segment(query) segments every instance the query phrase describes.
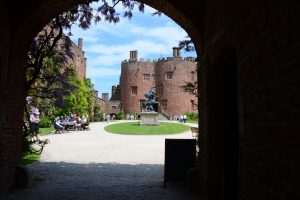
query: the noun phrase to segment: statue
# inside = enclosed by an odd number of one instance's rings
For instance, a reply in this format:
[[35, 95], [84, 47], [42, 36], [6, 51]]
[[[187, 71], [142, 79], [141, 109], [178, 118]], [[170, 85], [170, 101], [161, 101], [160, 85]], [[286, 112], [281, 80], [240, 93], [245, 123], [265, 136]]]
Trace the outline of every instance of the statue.
[[144, 93], [144, 97], [145, 96], [147, 100], [143, 102], [141, 108], [142, 106], [142, 110], [144, 110], [148, 112], [155, 112], [157, 111], [153, 108], [155, 107], [157, 108], [159, 104], [155, 99], [155, 94], [156, 92], [154, 87], [152, 87], [149, 91]]

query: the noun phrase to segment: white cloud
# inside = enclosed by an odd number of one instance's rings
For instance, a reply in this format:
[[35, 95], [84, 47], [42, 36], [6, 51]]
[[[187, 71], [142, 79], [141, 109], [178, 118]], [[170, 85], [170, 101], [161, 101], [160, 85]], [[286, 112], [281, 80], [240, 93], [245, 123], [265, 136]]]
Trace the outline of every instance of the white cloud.
[[163, 26], [152, 28], [150, 28], [138, 26], [131, 29], [131, 33], [141, 36], [155, 38], [156, 40], [160, 40], [164, 42], [164, 43], [168, 45], [173, 42], [177, 42], [178, 44], [178, 41], [183, 39], [187, 34], [184, 30], [177, 26], [172, 26], [168, 25], [170, 26]]
[[88, 47], [86, 47], [86, 52], [95, 54], [97, 56], [93, 56], [93, 58], [88, 60], [88, 66], [90, 65], [94, 66], [95, 65], [112, 66], [110, 65], [116, 66], [120, 66], [122, 60], [128, 59], [129, 57], [129, 52], [132, 50], [137, 50], [139, 55], [137, 56], [140, 58], [144, 58], [146, 59], [150, 57], [150, 54], [165, 54], [170, 55], [172, 50], [167, 46], [158, 42], [154, 42], [147, 40], [137, 40], [130, 44], [116, 45], [108, 45], [100, 44], [92, 45]]

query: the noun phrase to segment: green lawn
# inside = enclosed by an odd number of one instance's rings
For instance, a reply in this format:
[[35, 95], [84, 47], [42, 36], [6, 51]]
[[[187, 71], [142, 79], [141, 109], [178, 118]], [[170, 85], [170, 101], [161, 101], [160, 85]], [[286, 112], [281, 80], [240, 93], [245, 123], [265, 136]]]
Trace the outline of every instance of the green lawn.
[[124, 123], [121, 123], [109, 125], [104, 128], [107, 132], [120, 134], [137, 135], [157, 135], [170, 134], [174, 134], [184, 132], [190, 130], [190, 126], [185, 125], [181, 124], [165, 122], [161, 122], [159, 126], [140, 126], [138, 122], [128, 122]]
[[40, 132], [40, 135], [46, 135], [50, 134], [55, 130], [54, 127], [50, 126], [52, 127], [46, 128], [39, 128]]
[[187, 120], [187, 123], [191, 123], [198, 124], [198, 120]]
[[21, 165], [22, 164], [24, 166], [28, 165], [38, 160], [39, 160], [40, 156], [41, 155], [33, 153], [29, 154], [29, 153], [25, 155], [22, 157]]

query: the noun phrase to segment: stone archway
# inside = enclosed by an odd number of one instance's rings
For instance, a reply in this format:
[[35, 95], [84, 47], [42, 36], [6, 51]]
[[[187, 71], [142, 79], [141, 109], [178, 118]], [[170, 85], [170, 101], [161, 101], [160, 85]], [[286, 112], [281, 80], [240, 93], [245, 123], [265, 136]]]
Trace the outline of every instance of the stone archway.
[[[25, 97], [24, 87], [25, 79], [25, 71], [24, 62], [26, 58], [26, 52], [32, 40], [45, 24], [46, 24], [52, 19], [54, 15], [69, 9], [74, 5], [88, 2], [85, 0], [68, 0], [64, 1], [56, 0], [50, 0], [46, 1], [17, 3], [20, 5], [17, 7], [12, 3], [3, 3], [2, 12], [1, 16], [4, 20], [0, 24], [6, 28], [0, 35], [2, 39], [1, 41], [5, 46], [0, 50], [1, 78], [1, 90], [0, 95], [7, 98], [0, 100], [1, 117], [0, 122], [1, 138], [3, 138], [0, 143], [1, 156], [0, 157], [0, 175], [1, 179], [0, 186], [0, 191], [6, 191], [11, 183], [16, 166], [18, 166], [21, 155], [22, 145], [22, 130], [23, 104]], [[188, 17], [189, 9], [189, 5], [182, 6], [180, 1], [173, 3], [166, 0], [159, 1], [151, 0], [145, 0], [144, 3], [149, 5], [166, 14], [174, 20], [186, 30], [193, 40], [198, 51], [200, 47], [200, 38], [198, 30]], [[13, 15], [9, 13], [14, 13]]]
[[[223, 181], [222, 174], [215, 178], [208, 176], [209, 160], [218, 162], [214, 157], [219, 155], [224, 148], [217, 148], [218, 137], [210, 137], [212, 143], [207, 143], [209, 135], [212, 129], [208, 125], [218, 125], [219, 118], [209, 118], [208, 90], [221, 88], [221, 82], [212, 80], [208, 75], [210, 66], [221, 66], [216, 64], [224, 62], [219, 56], [224, 52], [222, 41], [225, 35], [230, 38], [227, 46], [234, 47], [236, 54], [233, 62], [237, 69], [238, 94], [239, 150], [238, 195], [240, 199], [299, 199], [298, 187], [299, 177], [299, 136], [300, 128], [299, 124], [300, 106], [299, 79], [300, 75], [299, 66], [300, 61], [299, 50], [299, 14], [300, 2], [278, 1], [260, 1], [246, 0], [242, 1], [222, 0], [206, 0], [200, 1], [202, 6], [196, 6], [193, 0], [142, 0], [147, 4], [167, 14], [185, 29], [194, 41], [196, 49], [201, 61], [198, 78], [201, 82], [201, 92], [199, 100], [201, 109], [199, 113], [201, 120], [200, 128], [201, 136], [201, 178], [202, 188], [215, 193], [221, 193], [222, 199], [233, 199], [224, 196], [226, 188], [219, 184], [215, 189], [213, 183], [217, 180]], [[85, 2], [87, 0], [37, 0], [25, 1], [7, 0], [0, 3], [0, 71], [0, 181], [0, 190], [5, 192], [11, 182], [13, 173], [19, 161], [22, 143], [21, 126], [24, 95], [23, 91], [24, 77], [24, 62], [27, 48], [35, 34], [56, 14], [65, 10], [75, 4]], [[223, 106], [223, 102], [215, 101], [209, 105]], [[212, 75], [216, 79], [222, 72], [214, 71]], [[218, 93], [211, 93], [213, 98], [219, 98]], [[217, 85], [211, 88], [208, 83]], [[224, 82], [231, 85], [225, 77]], [[236, 127], [238, 123], [233, 123], [232, 127]], [[231, 136], [236, 140], [235, 134]]]

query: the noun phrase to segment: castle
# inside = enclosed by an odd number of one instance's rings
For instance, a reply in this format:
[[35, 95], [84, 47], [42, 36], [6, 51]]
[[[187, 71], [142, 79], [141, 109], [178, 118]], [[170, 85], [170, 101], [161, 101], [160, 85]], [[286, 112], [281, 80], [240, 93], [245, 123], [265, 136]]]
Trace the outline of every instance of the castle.
[[197, 112], [197, 97], [183, 91], [182, 86], [186, 84], [186, 82], [192, 82], [197, 81], [197, 65], [194, 57], [187, 57], [183, 59], [181, 56], [180, 49], [174, 46], [173, 51], [173, 56], [156, 60], [150, 60], [138, 59], [138, 51], [130, 51], [130, 56], [129, 60], [124, 60], [121, 64], [121, 69], [120, 84], [116, 86], [112, 86], [112, 96], [108, 101], [108, 93], [102, 93], [102, 99], [108, 102], [104, 107], [105, 107], [106, 112], [111, 113], [122, 111], [126, 114], [130, 112], [141, 112], [141, 105], [145, 99], [144, 93], [148, 91], [152, 87], [156, 87], [156, 97], [160, 105], [156, 110], [168, 118], [172, 118], [177, 115], [177, 116], [186, 112]]

